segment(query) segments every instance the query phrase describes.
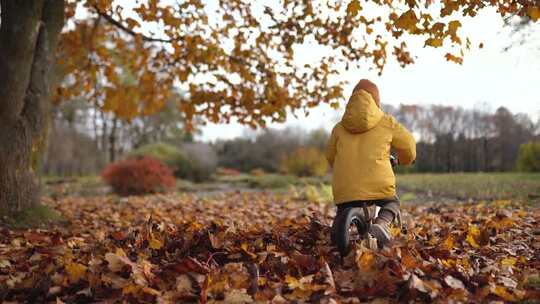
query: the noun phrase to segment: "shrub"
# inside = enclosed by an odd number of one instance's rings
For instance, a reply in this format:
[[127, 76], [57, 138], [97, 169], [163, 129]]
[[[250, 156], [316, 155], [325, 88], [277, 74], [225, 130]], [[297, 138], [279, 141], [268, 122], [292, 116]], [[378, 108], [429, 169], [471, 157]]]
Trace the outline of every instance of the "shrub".
[[215, 171], [217, 160], [216, 154], [209, 145], [201, 143], [194, 143], [184, 144], [181, 149], [169, 144], [161, 143], [156, 143], [143, 146], [131, 152], [129, 155], [133, 157], [139, 157], [146, 156], [154, 158], [161, 161], [173, 170], [175, 176], [179, 178], [186, 179], [197, 182], [207, 181]]
[[319, 150], [315, 148], [300, 148], [285, 156], [282, 161], [282, 170], [287, 173], [302, 177], [303, 176], [321, 176], [325, 175], [328, 169], [328, 164], [326, 159], [323, 153]]
[[110, 185], [115, 193], [122, 196], [133, 195], [137, 195], [160, 192], [168, 190], [175, 186], [175, 179], [171, 170], [160, 161], [149, 157], [142, 157], [142, 158], [123, 160], [109, 165], [102, 171], [102, 177], [108, 185]]
[[233, 168], [243, 172], [248, 172], [259, 167], [267, 172], [277, 173], [280, 169], [281, 156], [298, 148], [303, 135], [300, 130], [294, 130], [290, 129], [284, 130], [273, 130], [267, 129], [253, 137], [247, 138], [240, 138], [219, 142], [215, 144], [219, 155], [219, 166], [224, 167]]
[[522, 171], [531, 172], [540, 172], [540, 142], [530, 142], [521, 145], [519, 151], [517, 162], [517, 166], [518, 170]]
[[250, 171], [250, 175], [257, 176], [262, 176], [266, 174], [266, 173], [263, 169], [259, 168], [256, 168]]
[[129, 155], [130, 158], [143, 157], [150, 157], [160, 161], [172, 169], [175, 173], [182, 168], [182, 167], [187, 161], [186, 156], [176, 147], [172, 145], [164, 143], [155, 143], [142, 146], [130, 152]]
[[214, 172], [216, 171], [217, 163], [217, 155], [213, 148], [209, 145], [204, 143], [187, 143], [182, 145], [182, 149], [186, 156], [187, 161], [183, 165], [183, 166], [179, 171], [177, 175], [178, 177], [190, 180], [196, 182], [201, 182], [209, 180]]

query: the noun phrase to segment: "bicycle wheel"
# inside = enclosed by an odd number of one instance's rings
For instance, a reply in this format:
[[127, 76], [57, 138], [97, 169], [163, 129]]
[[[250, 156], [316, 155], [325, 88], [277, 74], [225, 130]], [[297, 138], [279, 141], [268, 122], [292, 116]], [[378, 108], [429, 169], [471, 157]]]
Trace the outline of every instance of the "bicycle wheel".
[[331, 237], [333, 243], [338, 249], [342, 256], [347, 255], [350, 250], [350, 242], [356, 239], [352, 237], [355, 234], [360, 237], [367, 233], [368, 228], [368, 224], [365, 219], [362, 209], [352, 207], [344, 210], [337, 215], [332, 226]]

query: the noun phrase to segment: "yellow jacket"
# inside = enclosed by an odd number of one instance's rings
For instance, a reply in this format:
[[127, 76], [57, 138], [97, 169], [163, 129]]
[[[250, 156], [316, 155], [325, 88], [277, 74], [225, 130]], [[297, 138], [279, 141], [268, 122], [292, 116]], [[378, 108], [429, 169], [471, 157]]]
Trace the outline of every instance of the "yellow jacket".
[[354, 91], [349, 101], [342, 119], [333, 129], [327, 147], [326, 156], [333, 169], [332, 184], [334, 200], [337, 204], [358, 200], [374, 200], [392, 197], [396, 195], [395, 176], [390, 161], [390, 151], [392, 147], [395, 151], [400, 165], [407, 165], [412, 164], [416, 157], [416, 144], [413, 135], [396, 121], [394, 117], [385, 113], [379, 108], [370, 94], [364, 90]]

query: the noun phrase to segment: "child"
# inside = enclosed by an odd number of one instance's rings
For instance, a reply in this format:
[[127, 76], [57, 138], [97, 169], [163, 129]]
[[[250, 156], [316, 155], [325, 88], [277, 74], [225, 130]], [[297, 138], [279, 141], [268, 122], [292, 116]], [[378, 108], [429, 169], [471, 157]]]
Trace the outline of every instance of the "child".
[[408, 165], [414, 162], [416, 155], [416, 144], [412, 134], [396, 121], [394, 117], [384, 113], [380, 108], [380, 102], [378, 89], [376, 85], [367, 79], [362, 79], [355, 87], [346, 107], [342, 120], [333, 129], [328, 144], [326, 154], [328, 160], [333, 169], [332, 185], [334, 200], [340, 213], [344, 204], [360, 201], [373, 201], [381, 208], [378, 215], [370, 229], [369, 233], [377, 239], [379, 246], [383, 246], [392, 239], [389, 226], [399, 214], [399, 201], [396, 194], [395, 178], [390, 160], [390, 149], [395, 149], [399, 165]]

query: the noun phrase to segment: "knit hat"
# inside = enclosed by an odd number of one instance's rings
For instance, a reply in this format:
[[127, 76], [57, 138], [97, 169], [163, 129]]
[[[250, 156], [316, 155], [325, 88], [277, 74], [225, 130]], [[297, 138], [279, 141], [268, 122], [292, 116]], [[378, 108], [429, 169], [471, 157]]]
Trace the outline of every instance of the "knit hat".
[[380, 107], [380, 99], [379, 92], [377, 87], [374, 83], [367, 79], [363, 79], [358, 82], [353, 91], [353, 93], [359, 90], [364, 90], [368, 92], [372, 97], [377, 105], [378, 106]]

